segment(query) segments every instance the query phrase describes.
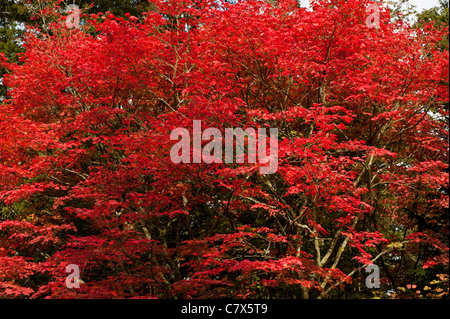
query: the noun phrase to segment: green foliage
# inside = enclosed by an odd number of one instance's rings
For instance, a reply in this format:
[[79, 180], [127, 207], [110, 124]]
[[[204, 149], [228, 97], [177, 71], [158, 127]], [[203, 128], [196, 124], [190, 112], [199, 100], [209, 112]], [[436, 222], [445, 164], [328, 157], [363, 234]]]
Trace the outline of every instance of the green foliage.
[[[0, 52], [3, 52], [8, 59], [13, 62], [17, 62], [17, 54], [22, 52], [21, 43], [21, 37], [25, 30], [23, 23], [29, 20], [29, 14], [24, 4], [24, 3], [11, 0], [0, 0]], [[6, 88], [4, 85], [0, 85], [0, 99], [6, 95]], [[4, 68], [0, 67], [0, 75], [2, 75], [8, 71]]]
[[417, 14], [417, 12], [415, 6], [408, 1], [410, 0], [397, 0], [395, 1], [389, 1], [388, 4], [391, 10], [391, 16], [394, 22], [395, 21], [399, 19], [411, 21]]
[[[417, 17], [418, 19], [415, 26], [419, 28], [424, 26], [426, 23], [433, 22], [433, 25], [437, 28], [449, 27], [449, 0], [439, 0], [440, 5], [438, 7], [434, 7], [419, 13]], [[443, 38], [441, 42], [440, 41], [440, 46], [444, 49], [448, 50], [449, 46], [449, 39], [447, 33], [447, 37]]]
[[72, 1], [81, 7], [88, 5], [95, 2], [93, 6], [90, 10], [90, 13], [99, 12], [104, 12], [111, 11], [111, 13], [117, 16], [122, 16], [128, 13], [137, 17], [142, 17], [142, 12], [149, 11], [150, 7], [146, 0], [130, 0], [126, 1], [120, 0], [103, 0], [99, 1], [85, 0], [80, 0], [78, 1]]

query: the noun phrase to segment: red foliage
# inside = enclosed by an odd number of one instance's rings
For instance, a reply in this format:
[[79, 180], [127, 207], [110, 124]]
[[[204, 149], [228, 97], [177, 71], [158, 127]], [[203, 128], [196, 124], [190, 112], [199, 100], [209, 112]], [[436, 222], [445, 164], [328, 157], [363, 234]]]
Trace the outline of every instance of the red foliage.
[[[8, 100], [0, 107], [0, 296], [43, 298], [183, 298], [327, 296], [333, 289], [352, 282], [352, 271], [399, 250], [406, 256], [420, 254], [419, 250], [429, 247], [422, 266], [448, 265], [448, 175], [448, 123], [441, 119], [448, 116], [448, 52], [437, 51], [435, 44], [444, 31], [423, 31], [389, 21], [389, 12], [382, 9], [379, 30], [365, 27], [367, 1], [351, 0], [315, 1], [312, 10], [297, 7], [295, 1], [283, 0], [276, 7], [258, 0], [218, 6], [213, 0], [153, 1], [158, 9], [147, 13], [143, 22], [131, 16], [121, 18], [102, 14], [87, 16], [82, 30], [66, 29], [62, 20], [51, 25], [49, 33], [29, 32], [21, 63], [8, 65], [11, 72], [4, 80], [10, 88]], [[275, 175], [258, 175], [257, 164], [173, 164], [170, 159], [170, 132], [177, 127], [192, 128], [192, 120], [202, 120], [203, 127], [277, 127], [279, 131], [279, 169]], [[65, 288], [65, 268], [69, 263], [80, 266], [82, 283], [78, 290]]]

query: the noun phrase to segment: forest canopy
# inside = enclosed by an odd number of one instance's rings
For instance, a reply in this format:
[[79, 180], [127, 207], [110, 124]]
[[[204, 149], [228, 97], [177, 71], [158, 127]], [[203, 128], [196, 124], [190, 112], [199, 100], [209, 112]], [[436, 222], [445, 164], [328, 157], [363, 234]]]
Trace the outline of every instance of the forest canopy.
[[[0, 298], [448, 298], [449, 234], [448, 203], [449, 64], [448, 21], [437, 19], [446, 11], [426, 12], [416, 25], [392, 17], [392, 11], [384, 3], [365, 0], [316, 0], [307, 9], [294, 0], [221, 2], [210, 0], [97, 1], [94, 7], [80, 0], [80, 23], [69, 29], [63, 1], [29, 1], [19, 10], [21, 2], [0, 0], [10, 15], [1, 14], [3, 30], [19, 30], [23, 38], [5, 32], [8, 45], [1, 47], [0, 66], [4, 72], [0, 106]], [[247, 131], [276, 129], [276, 169], [272, 174], [260, 174], [264, 161], [251, 161], [250, 137], [245, 138], [243, 161], [220, 158], [211, 162], [174, 162], [170, 152], [176, 142], [170, 132], [195, 136], [194, 121], [201, 121], [202, 127], [223, 137], [228, 127]], [[379, 267], [379, 287], [367, 285], [367, 265]], [[76, 285], [69, 286], [67, 267], [80, 270]], [[27, 29], [12, 28], [11, 21], [27, 21]], [[205, 130], [200, 144], [203, 148], [212, 140]], [[271, 143], [258, 143], [258, 149], [268, 150]], [[195, 158], [195, 149], [191, 149], [188, 158]]]

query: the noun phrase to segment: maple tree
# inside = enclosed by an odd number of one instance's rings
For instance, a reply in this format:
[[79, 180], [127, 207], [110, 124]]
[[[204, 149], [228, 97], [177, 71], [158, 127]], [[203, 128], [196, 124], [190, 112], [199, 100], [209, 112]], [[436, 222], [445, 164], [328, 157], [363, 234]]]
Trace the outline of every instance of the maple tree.
[[[365, 266], [374, 262], [381, 267], [382, 293], [393, 290], [397, 297], [408, 297], [403, 287], [414, 284], [426, 292], [439, 283], [440, 297], [448, 266], [448, 122], [448, 52], [436, 46], [449, 30], [428, 25], [416, 30], [400, 21], [392, 22], [389, 11], [380, 5], [380, 28], [366, 27], [366, 7], [373, 2], [362, 0], [312, 1], [311, 9], [301, 8], [295, 0], [281, 0], [275, 4], [251, 0], [230, 4], [207, 0], [152, 0], [155, 9], [145, 13], [142, 21], [129, 14], [119, 18], [109, 13], [85, 15], [82, 29], [67, 29], [57, 10], [46, 12], [54, 17], [48, 32], [28, 31], [25, 48], [18, 65], [0, 57], [2, 66], [10, 69], [4, 80], [9, 88], [8, 97], [0, 107], [0, 298], [314, 298], [372, 296], [374, 292], [364, 288]], [[278, 172], [266, 176], [258, 173], [259, 164], [194, 163], [177, 165], [170, 160], [170, 131], [180, 127], [191, 129], [193, 120], [201, 120], [204, 127], [276, 127], [279, 131]], [[82, 282], [79, 289], [68, 289], [65, 284], [68, 264], [80, 266]]]
[[[118, 16], [123, 16], [126, 12], [141, 18], [142, 12], [150, 10], [146, 1], [126, 0], [98, 0], [92, 1], [80, 0], [72, 1], [50, 0], [43, 1], [41, 0], [0, 0], [0, 49], [11, 62], [17, 62], [17, 54], [23, 51], [21, 47], [22, 37], [23, 33], [26, 32], [25, 24], [42, 27], [40, 30], [45, 32], [46, 26], [52, 19], [49, 20], [49, 14], [40, 14], [46, 11], [53, 4], [59, 4], [59, 10], [67, 10], [68, 6], [76, 4], [87, 12], [104, 12], [109, 11]], [[6, 92], [6, 88], [2, 83], [1, 76], [8, 71], [1, 67], [0, 72], [0, 101]]]

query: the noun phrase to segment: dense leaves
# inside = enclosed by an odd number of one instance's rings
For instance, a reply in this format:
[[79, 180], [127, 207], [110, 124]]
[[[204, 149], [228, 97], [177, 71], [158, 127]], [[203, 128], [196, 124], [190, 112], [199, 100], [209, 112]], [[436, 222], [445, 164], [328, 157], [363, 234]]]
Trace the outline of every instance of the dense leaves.
[[[97, 0], [93, 1], [87, 0], [68, 1], [54, 0], [0, 0], [0, 49], [11, 62], [17, 62], [17, 57], [18, 53], [22, 52], [23, 35], [26, 30], [26, 25], [41, 26], [41, 31], [46, 32], [49, 22], [53, 21], [52, 16], [53, 11], [48, 8], [56, 9], [61, 12], [67, 9], [69, 4], [76, 4], [85, 12], [105, 12], [109, 11], [118, 16], [124, 16], [125, 12], [143, 18], [142, 13], [151, 8], [146, 1], [126, 0]], [[7, 72], [6, 68], [0, 67], [0, 101], [5, 97], [7, 88], [2, 82], [3, 74]], [[52, 5], [59, 5], [59, 8], [53, 8]]]
[[[20, 64], [2, 64], [11, 70], [5, 79], [10, 90], [8, 99], [0, 110], [0, 296], [42, 298], [310, 298], [374, 296], [364, 285], [365, 265], [375, 263], [381, 267], [382, 287], [375, 292], [379, 296], [411, 297], [406, 285], [419, 285], [428, 297], [443, 297], [448, 261], [448, 123], [442, 119], [448, 117], [448, 52], [435, 46], [449, 30], [428, 28], [414, 30], [400, 22], [390, 22], [390, 13], [381, 7], [380, 28], [366, 27], [368, 1], [354, 0], [313, 1], [311, 10], [299, 7], [295, 1], [283, 0], [274, 5], [258, 1], [219, 4], [209, 0], [157, 1], [142, 21], [127, 13], [123, 18], [103, 13], [82, 17], [86, 21], [81, 30], [65, 28], [64, 16], [49, 25], [51, 32], [29, 32]], [[203, 128], [272, 127], [279, 129], [279, 168], [276, 174], [259, 175], [258, 164], [174, 164], [170, 158], [170, 132], [179, 126], [192, 131], [192, 120], [202, 120]], [[82, 283], [79, 289], [68, 289], [65, 284], [67, 264], [80, 266]]]

